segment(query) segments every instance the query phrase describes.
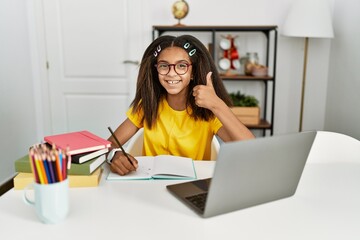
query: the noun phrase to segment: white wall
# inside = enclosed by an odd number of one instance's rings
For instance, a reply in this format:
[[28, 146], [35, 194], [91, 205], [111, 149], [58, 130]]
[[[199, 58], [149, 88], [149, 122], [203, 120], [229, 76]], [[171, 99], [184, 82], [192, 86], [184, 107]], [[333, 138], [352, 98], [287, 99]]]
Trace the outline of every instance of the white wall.
[[331, 46], [330, 65], [326, 111], [325, 126], [325, 130], [340, 132], [354, 137], [360, 140], [360, 111], [359, 107], [360, 99], [360, 76], [359, 72], [360, 60], [360, 49], [359, 45], [360, 39], [360, 16], [359, 12], [360, 6], [360, 1], [356, 0], [347, 0], [343, 1], [337, 0], [335, 6], [334, 22], [335, 34], [336, 34]]
[[[0, 151], [2, 155], [0, 159], [0, 182], [13, 174], [13, 161], [27, 152], [27, 148], [37, 140], [48, 126], [46, 125], [47, 117], [41, 114], [47, 112], [38, 96], [39, 81], [35, 77], [39, 67], [36, 62], [32, 62], [36, 44], [32, 43], [34, 31], [31, 27], [31, 15], [27, 17], [28, 9], [30, 0], [0, 0], [0, 7], [0, 114]], [[334, 18], [335, 38], [331, 40], [327, 39], [310, 39], [309, 46], [307, 85], [304, 118], [304, 130], [315, 129], [342, 132], [360, 139], [359, 117], [360, 111], [355, 107], [359, 105], [359, 79], [357, 71], [360, 61], [360, 53], [357, 49], [359, 38], [359, 30], [356, 24], [360, 22], [356, 10], [360, 9], [358, 0], [332, 0], [334, 3]], [[287, 11], [293, 0], [260, 0], [248, 1], [222, 0], [221, 2], [213, 0], [202, 0], [192, 1], [188, 0], [190, 7], [189, 15], [184, 19], [183, 23], [189, 25], [278, 25], [281, 33], [281, 27]], [[278, 45], [275, 121], [275, 134], [294, 132], [298, 130], [304, 42], [299, 38], [289, 38], [279, 35]], [[177, 23], [171, 13], [171, 7], [175, 0], [149, 1], [143, 0], [145, 25], [143, 30], [144, 50], [151, 40], [151, 25], [171, 25]], [[44, 123], [38, 119], [45, 119]]]
[[27, 7], [24, 0], [1, 0], [0, 5], [0, 108], [0, 183], [10, 177], [14, 174], [14, 160], [26, 154], [28, 147], [36, 141], [37, 127], [35, 114], [34, 87], [32, 75], [28, 26], [27, 17]]

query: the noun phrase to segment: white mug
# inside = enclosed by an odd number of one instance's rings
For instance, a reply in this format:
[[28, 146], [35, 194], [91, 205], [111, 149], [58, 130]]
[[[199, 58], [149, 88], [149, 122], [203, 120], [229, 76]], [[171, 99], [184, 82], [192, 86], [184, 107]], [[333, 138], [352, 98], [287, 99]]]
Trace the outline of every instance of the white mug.
[[[44, 184], [34, 183], [28, 185], [24, 190], [23, 198], [24, 202], [35, 207], [37, 216], [42, 222], [54, 224], [59, 222], [65, 219], [68, 213], [69, 209], [69, 183], [67, 179], [60, 182], [48, 184]], [[27, 193], [32, 185], [34, 189], [34, 200], [28, 199]]]

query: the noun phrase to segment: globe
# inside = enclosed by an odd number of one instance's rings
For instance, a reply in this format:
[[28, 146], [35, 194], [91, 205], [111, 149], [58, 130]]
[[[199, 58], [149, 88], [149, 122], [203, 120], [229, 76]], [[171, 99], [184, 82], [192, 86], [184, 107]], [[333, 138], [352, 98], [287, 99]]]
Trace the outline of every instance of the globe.
[[184, 0], [180, 0], [175, 2], [172, 7], [172, 12], [175, 18], [179, 20], [178, 24], [180, 25], [180, 20], [186, 17], [189, 11], [189, 7], [187, 2]]

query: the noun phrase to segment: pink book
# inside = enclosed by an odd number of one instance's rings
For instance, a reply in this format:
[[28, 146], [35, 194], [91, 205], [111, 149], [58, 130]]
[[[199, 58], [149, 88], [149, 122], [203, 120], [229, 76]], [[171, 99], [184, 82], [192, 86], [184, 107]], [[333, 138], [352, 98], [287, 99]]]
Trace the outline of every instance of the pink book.
[[56, 148], [61, 149], [65, 152], [69, 146], [68, 154], [72, 155], [82, 153], [98, 150], [111, 147], [111, 142], [93, 134], [88, 131], [79, 131], [77, 132], [73, 132], [55, 135], [48, 136], [44, 137], [44, 140], [51, 145], [55, 144]]

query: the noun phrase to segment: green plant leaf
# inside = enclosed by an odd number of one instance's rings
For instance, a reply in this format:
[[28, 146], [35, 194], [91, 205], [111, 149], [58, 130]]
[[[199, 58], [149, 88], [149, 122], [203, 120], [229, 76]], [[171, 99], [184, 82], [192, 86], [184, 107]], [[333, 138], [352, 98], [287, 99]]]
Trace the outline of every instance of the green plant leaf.
[[230, 93], [229, 95], [231, 98], [233, 102], [234, 106], [247, 107], [257, 107], [259, 103], [257, 99], [253, 96], [242, 94], [241, 95], [240, 91], [235, 92], [237, 93]]

